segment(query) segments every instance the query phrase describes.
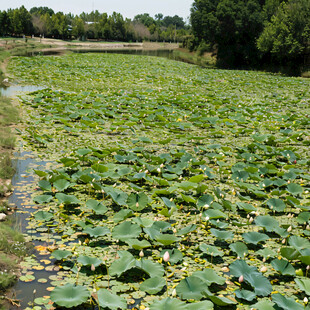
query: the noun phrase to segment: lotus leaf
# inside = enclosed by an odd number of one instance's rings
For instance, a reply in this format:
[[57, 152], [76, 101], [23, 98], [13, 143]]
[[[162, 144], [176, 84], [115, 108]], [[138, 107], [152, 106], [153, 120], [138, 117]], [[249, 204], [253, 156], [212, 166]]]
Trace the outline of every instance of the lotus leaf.
[[77, 262], [84, 266], [92, 266], [97, 267], [102, 264], [102, 260], [99, 259], [95, 257], [84, 256], [80, 256], [77, 258]]
[[287, 190], [288, 192], [295, 196], [301, 195], [303, 192], [303, 188], [298, 184], [294, 183], [290, 183], [289, 185], [288, 183]]
[[100, 236], [104, 236], [110, 233], [110, 230], [106, 227], [98, 226], [93, 228], [91, 227], [86, 227], [83, 232], [87, 234], [91, 237], [95, 237], [96, 238]]
[[137, 239], [129, 239], [124, 241], [131, 247], [137, 250], [140, 250], [146, 248], [151, 247], [151, 244], [146, 240], [141, 240], [141, 241]]
[[113, 232], [112, 230], [112, 235], [114, 239], [124, 241], [125, 240], [138, 238], [141, 232], [141, 227], [136, 224], [134, 224], [128, 221], [126, 221], [114, 227]]
[[61, 193], [56, 193], [55, 197], [58, 199], [59, 203], [64, 204], [79, 204], [81, 203], [80, 200], [79, 200], [73, 195], [69, 195]]
[[127, 308], [127, 304], [125, 299], [117, 295], [112, 293], [106, 289], [100, 289], [97, 294], [98, 298], [98, 302], [100, 306], [104, 308], [115, 309], [125, 309]]
[[271, 264], [275, 270], [277, 270], [280, 274], [285, 275], [289, 275], [294, 276], [296, 273], [294, 267], [287, 261], [283, 259], [279, 260], [280, 259], [276, 259], [272, 261]]
[[71, 252], [64, 250], [56, 250], [52, 252], [51, 256], [55, 258], [57, 260], [61, 260], [65, 258], [66, 258], [72, 254]]
[[205, 268], [204, 270], [200, 271], [200, 270], [193, 273], [192, 276], [198, 277], [205, 285], [209, 286], [213, 283], [215, 283], [219, 285], [223, 285], [225, 282], [225, 278], [222, 277], [217, 274], [213, 269], [209, 268]]
[[50, 202], [53, 198], [53, 196], [51, 195], [39, 195], [35, 197], [34, 196], [33, 201], [39, 204], [44, 204]]
[[269, 207], [270, 209], [275, 211], [278, 212], [283, 212], [285, 210], [286, 206], [283, 200], [275, 198], [273, 198], [269, 199], [266, 203]]
[[210, 230], [212, 234], [216, 237], [220, 239], [226, 240], [230, 240], [233, 239], [234, 235], [232, 232], [228, 231], [224, 231], [212, 228]]
[[300, 289], [301, 290], [305, 292], [309, 297], [310, 293], [310, 279], [304, 278], [295, 278], [295, 281], [298, 286]]
[[136, 260], [135, 259], [129, 252], [125, 251], [119, 251], [118, 253], [120, 258], [114, 261], [111, 265], [109, 269], [109, 271], [112, 276], [114, 275], [119, 276], [121, 275], [128, 270], [129, 270], [134, 267], [135, 267]]
[[199, 300], [203, 297], [204, 297], [206, 291], [208, 291], [208, 290], [207, 286], [203, 286], [200, 278], [193, 276], [191, 276], [184, 279], [177, 285], [176, 290], [178, 296], [182, 299], [190, 299]]
[[178, 236], [183, 236], [189, 234], [191, 232], [195, 231], [197, 227], [197, 225], [196, 224], [192, 224], [179, 230], [176, 234]]
[[222, 256], [220, 257], [224, 256], [224, 253], [215, 246], [209, 245], [202, 243], [201, 245], [200, 243], [199, 249], [203, 252], [207, 254], [215, 257], [216, 256]]
[[104, 214], [108, 211], [107, 207], [105, 206], [100, 202], [93, 199], [89, 199], [86, 203], [86, 205], [89, 209], [93, 210], [95, 214], [103, 215]]
[[187, 310], [187, 306], [185, 302], [180, 301], [179, 299], [173, 298], [166, 298], [164, 299], [155, 301], [150, 307], [150, 310]]
[[250, 302], [254, 300], [256, 298], [256, 294], [254, 292], [242, 289], [243, 290], [237, 290], [233, 293], [235, 293], [237, 298], [242, 299], [244, 299]]
[[232, 251], [236, 253], [238, 257], [242, 258], [247, 255], [248, 251], [248, 249], [246, 245], [244, 243], [240, 242], [235, 242], [237, 243], [233, 243], [229, 245], [229, 247]]
[[212, 302], [210, 301], [205, 300], [205, 301], [198, 302], [187, 304], [187, 310], [213, 310], [214, 308], [214, 306]]
[[232, 275], [239, 278], [241, 275], [243, 276], [245, 281], [249, 283], [253, 288], [255, 293], [259, 296], [267, 296], [271, 293], [272, 289], [272, 287], [270, 283], [267, 278], [266, 278], [259, 272], [258, 272], [256, 268], [248, 265], [245, 261], [241, 260], [237, 260], [231, 264], [229, 268]]
[[72, 284], [67, 284], [64, 286], [57, 287], [51, 292], [50, 297], [53, 302], [62, 307], [70, 308], [78, 306], [86, 302], [90, 296], [90, 293], [86, 287], [82, 286], [76, 286]]
[[162, 233], [155, 235], [155, 240], [166, 246], [169, 245], [170, 245], [178, 241], [179, 241], [179, 237], [178, 239], [175, 235], [169, 234], [160, 234]]
[[134, 211], [141, 211], [146, 208], [146, 207], [148, 203], [148, 197], [145, 193], [141, 192], [142, 193], [131, 193], [128, 198], [127, 203], [130, 209], [131, 209]]
[[152, 277], [144, 281], [140, 286], [140, 290], [145, 291], [150, 294], [156, 294], [162, 290], [166, 284], [166, 282], [164, 278], [163, 277], [155, 276], [156, 277]]
[[163, 257], [166, 252], [168, 252], [170, 257], [169, 262], [172, 265], [176, 264], [182, 261], [183, 260], [183, 256], [182, 252], [177, 249], [165, 249], [161, 251], [160, 256]]
[[34, 216], [36, 220], [44, 222], [45, 221], [50, 221], [54, 216], [54, 215], [48, 212], [40, 210], [41, 211], [37, 211], [34, 215]]
[[60, 179], [56, 180], [53, 184], [53, 185], [57, 191], [61, 192], [67, 189], [67, 188], [71, 186], [71, 183], [68, 181], [64, 179]]
[[263, 242], [269, 239], [269, 236], [265, 234], [253, 231], [254, 232], [250, 232], [242, 234], [242, 236], [246, 243], [249, 243], [257, 245], [258, 243]]
[[160, 264], [147, 259], [143, 259], [139, 260], [136, 260], [135, 265], [135, 267], [140, 269], [147, 273], [150, 277], [157, 277], [155, 276], [161, 277], [163, 276], [165, 271], [164, 270], [163, 266]]
[[46, 180], [40, 180], [38, 183], [38, 185], [42, 190], [47, 191], [51, 191], [52, 188], [50, 182]]
[[272, 300], [280, 309], [287, 310], [304, 310], [304, 306], [295, 302], [294, 298], [288, 297], [286, 297], [278, 293], [272, 295]]

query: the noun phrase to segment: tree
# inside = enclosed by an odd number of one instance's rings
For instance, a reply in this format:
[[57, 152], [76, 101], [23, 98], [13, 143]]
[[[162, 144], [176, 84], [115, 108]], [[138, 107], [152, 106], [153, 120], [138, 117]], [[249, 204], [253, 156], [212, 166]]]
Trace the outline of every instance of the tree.
[[263, 16], [261, 4], [259, 0], [217, 0], [213, 1], [209, 0], [196, 0], [191, 10], [191, 22], [197, 47], [201, 43], [206, 42], [211, 50], [216, 51], [218, 65], [225, 67], [241, 67], [255, 64], [258, 60], [258, 53], [256, 45], [256, 41], [263, 28]]
[[282, 64], [286, 64], [290, 66], [290, 68], [296, 68], [298, 73], [308, 63], [310, 52], [310, 0], [293, 0], [286, 3], [282, 3], [276, 13], [267, 24], [257, 42], [258, 47], [264, 54], [269, 53], [273, 61]]

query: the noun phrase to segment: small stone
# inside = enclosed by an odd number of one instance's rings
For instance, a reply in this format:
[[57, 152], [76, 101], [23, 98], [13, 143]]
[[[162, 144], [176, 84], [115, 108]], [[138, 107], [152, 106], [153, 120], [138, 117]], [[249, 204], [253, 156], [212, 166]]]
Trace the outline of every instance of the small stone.
[[0, 221], [4, 221], [6, 219], [7, 215], [4, 213], [0, 213]]

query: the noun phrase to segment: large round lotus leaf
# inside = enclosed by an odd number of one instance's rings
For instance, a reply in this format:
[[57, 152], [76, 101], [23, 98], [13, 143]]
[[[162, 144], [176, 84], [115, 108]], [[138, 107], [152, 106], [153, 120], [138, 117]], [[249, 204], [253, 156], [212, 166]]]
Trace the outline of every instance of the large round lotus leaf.
[[278, 212], [283, 212], [285, 210], [286, 206], [284, 202], [280, 199], [274, 198], [269, 199], [266, 203], [269, 207], [270, 209], [275, 211]]
[[94, 265], [94, 267], [98, 267], [101, 263], [102, 265], [102, 260], [99, 259], [94, 257], [84, 256], [80, 256], [77, 258], [77, 262], [83, 265], [84, 266], [89, 266]]
[[145, 291], [150, 294], [156, 294], [161, 291], [166, 284], [166, 282], [164, 278], [163, 277], [159, 277], [155, 276], [157, 277], [153, 277], [146, 280], [140, 285], [140, 290]]
[[210, 206], [214, 199], [213, 196], [207, 194], [205, 195], [204, 195], [200, 197], [199, 198], [197, 202], [197, 207], [200, 208], [208, 208]]
[[145, 193], [141, 192], [142, 193], [131, 193], [128, 198], [127, 203], [129, 208], [135, 211], [140, 211], [146, 208], [146, 207], [148, 203], [148, 197]]
[[243, 290], [237, 290], [233, 292], [235, 293], [237, 298], [242, 299], [244, 299], [250, 302], [256, 298], [256, 294], [254, 292], [247, 290], [241, 289]]
[[276, 303], [276, 304], [280, 309], [287, 310], [303, 310], [306, 308], [301, 304], [297, 304], [293, 297], [287, 297], [278, 293], [272, 295], [272, 301]]
[[182, 252], [177, 249], [173, 248], [174, 249], [163, 249], [160, 254], [160, 255], [163, 259], [164, 254], [167, 252], [168, 252], [170, 257], [169, 259], [169, 263], [172, 265], [176, 264], [181, 261], [183, 260], [183, 256]]
[[213, 235], [219, 239], [228, 240], [229, 240], [233, 239], [234, 235], [231, 231], [224, 231], [212, 228], [210, 230]]
[[69, 308], [75, 307], [80, 305], [86, 302], [90, 296], [90, 293], [86, 287], [80, 286], [76, 286], [72, 284], [66, 284], [65, 286], [57, 287], [51, 292], [50, 296], [51, 300], [57, 304], [59, 306]]
[[297, 250], [299, 251], [305, 249], [309, 249], [310, 247], [310, 243], [308, 239], [298, 236], [294, 236], [296, 235], [289, 237], [289, 245], [293, 247]]
[[293, 276], [296, 275], [295, 269], [294, 268], [287, 260], [283, 259], [279, 260], [280, 259], [274, 259], [271, 263], [272, 267], [276, 270], [281, 274], [284, 275], [289, 275]]
[[202, 243], [201, 245], [200, 243], [199, 249], [203, 252], [208, 255], [210, 255], [215, 257], [216, 256], [221, 256], [221, 257], [225, 254], [222, 251], [215, 246], [210, 245]]
[[214, 308], [214, 306], [212, 302], [207, 300], [203, 301], [194, 303], [187, 304], [187, 310], [213, 310]]
[[191, 232], [195, 230], [196, 230], [197, 226], [196, 224], [192, 224], [190, 225], [185, 227], [179, 230], [176, 234], [177, 236], [181, 236], [186, 235]]
[[127, 221], [128, 222], [124, 222], [114, 227], [113, 232], [112, 230], [112, 235], [114, 239], [121, 240], [133, 239], [138, 238], [141, 232], [141, 227], [136, 224], [132, 224], [131, 222]]
[[172, 298], [166, 298], [164, 299], [155, 301], [150, 307], [150, 310], [187, 310], [187, 305], [186, 303], [179, 300], [180, 299]]
[[288, 183], [287, 190], [288, 192], [295, 196], [299, 195], [303, 193], [303, 188], [298, 184], [294, 183], [290, 183], [289, 185]]
[[259, 243], [265, 241], [269, 239], [269, 236], [265, 234], [253, 231], [254, 232], [250, 232], [242, 234], [243, 237], [246, 243], [249, 243], [257, 245]]
[[54, 196], [58, 199], [59, 203], [68, 204], [77, 204], [81, 203], [79, 199], [78, 199], [73, 195], [67, 195], [62, 193], [58, 193]]
[[41, 211], [36, 212], [34, 215], [35, 219], [38, 221], [50, 221], [54, 216], [54, 215], [48, 212], [40, 210]]
[[128, 270], [129, 270], [135, 266], [136, 262], [135, 257], [134, 259], [133, 255], [126, 251], [119, 251], [118, 253], [120, 257], [120, 258], [115, 260], [111, 265], [109, 269], [110, 275], [115, 275], [119, 276]]
[[148, 259], [144, 259], [140, 260], [136, 260], [135, 263], [135, 267], [142, 270], [147, 273], [150, 277], [154, 277], [157, 276], [162, 277], [164, 274], [164, 269], [163, 265], [156, 262], [154, 262]]
[[51, 191], [51, 185], [49, 181], [45, 180], [40, 180], [38, 183], [38, 185], [42, 190], [47, 191]]
[[33, 201], [39, 204], [47, 203], [51, 201], [53, 198], [53, 196], [51, 195], [39, 195], [35, 197], [34, 196]]
[[99, 305], [104, 308], [115, 309], [125, 309], [127, 308], [127, 304], [124, 298], [121, 297], [108, 291], [107, 289], [100, 289], [97, 294], [98, 298]]
[[169, 245], [173, 244], [174, 243], [180, 239], [175, 236], [171, 234], [158, 234], [155, 238], [155, 240], [166, 246]]
[[306, 295], [310, 296], [310, 279], [304, 278], [295, 278], [295, 281], [299, 288], [306, 293]]
[[65, 179], [60, 179], [56, 180], [53, 184], [53, 185], [56, 189], [57, 190], [60, 192], [61, 192], [68, 188], [71, 184], [70, 182]]
[[88, 227], [86, 227], [83, 232], [89, 234], [91, 238], [92, 237], [95, 237], [104, 236], [110, 233], [110, 230], [106, 227], [98, 226], [94, 228]]
[[128, 245], [134, 249], [139, 250], [146, 248], [151, 247], [151, 245], [148, 241], [144, 239], [145, 240], [131, 239], [127, 239], [129, 240], [125, 240], [125, 241]]
[[233, 243], [229, 245], [229, 247], [232, 251], [236, 253], [238, 257], [242, 258], [248, 253], [248, 249], [246, 245], [242, 242], [235, 242], [237, 243]]
[[103, 215], [104, 214], [108, 211], [107, 207], [102, 204], [102, 203], [98, 201], [93, 199], [89, 199], [86, 203], [86, 205], [87, 207], [95, 212], [95, 214]]
[[271, 232], [275, 230], [279, 227], [279, 222], [275, 219], [269, 215], [264, 215], [266, 216], [258, 216], [255, 220], [255, 224], [258, 226], [260, 226], [266, 229], [266, 231]]
[[206, 294], [211, 294], [209, 290], [208, 289], [208, 285], [207, 285], [203, 282], [201, 278], [200, 278], [193, 275], [191, 276], [186, 278], [180, 281], [176, 288], [177, 295], [182, 299], [189, 299], [200, 300]]
[[51, 256], [55, 258], [57, 260], [61, 260], [65, 258], [66, 258], [71, 255], [71, 252], [64, 250], [56, 250], [52, 252]]

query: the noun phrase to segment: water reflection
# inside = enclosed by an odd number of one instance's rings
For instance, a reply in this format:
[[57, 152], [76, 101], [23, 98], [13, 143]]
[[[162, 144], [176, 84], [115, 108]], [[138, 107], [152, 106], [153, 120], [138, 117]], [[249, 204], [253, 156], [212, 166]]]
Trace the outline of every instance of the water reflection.
[[29, 85], [24, 86], [18, 85], [11, 85], [13, 86], [4, 87], [0, 87], [0, 95], [7, 97], [14, 97], [23, 92], [31, 92], [43, 89], [45, 88], [41, 86]]

